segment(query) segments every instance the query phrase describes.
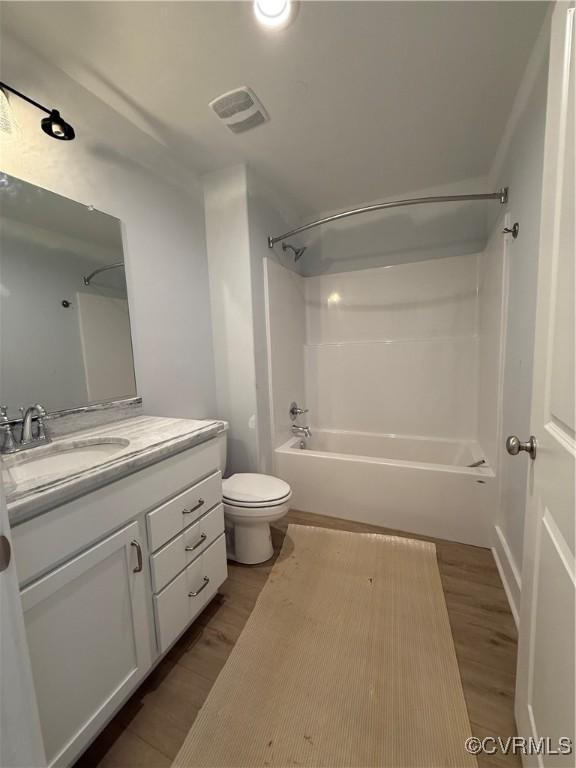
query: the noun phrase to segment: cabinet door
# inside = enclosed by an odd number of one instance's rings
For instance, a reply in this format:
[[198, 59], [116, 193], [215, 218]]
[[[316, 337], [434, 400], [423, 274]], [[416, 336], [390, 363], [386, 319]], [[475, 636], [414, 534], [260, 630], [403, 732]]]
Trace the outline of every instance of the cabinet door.
[[134, 522], [67, 562], [22, 591], [22, 602], [45, 749], [49, 765], [65, 765], [71, 762], [102, 726], [116, 707], [146, 672], [151, 664], [145, 573], [142, 568], [141, 533], [138, 523]]

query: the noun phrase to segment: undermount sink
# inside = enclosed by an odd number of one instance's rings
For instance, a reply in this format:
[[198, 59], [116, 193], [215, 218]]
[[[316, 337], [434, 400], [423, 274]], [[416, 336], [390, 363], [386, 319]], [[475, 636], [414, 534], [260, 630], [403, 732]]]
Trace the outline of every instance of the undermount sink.
[[16, 485], [52, 475], [67, 475], [105, 462], [118, 452], [124, 449], [130, 444], [129, 440], [121, 438], [94, 438], [81, 440], [62, 440], [37, 448], [31, 448], [28, 452], [15, 454], [9, 457], [5, 457], [4, 462], [9, 473], [12, 483]]

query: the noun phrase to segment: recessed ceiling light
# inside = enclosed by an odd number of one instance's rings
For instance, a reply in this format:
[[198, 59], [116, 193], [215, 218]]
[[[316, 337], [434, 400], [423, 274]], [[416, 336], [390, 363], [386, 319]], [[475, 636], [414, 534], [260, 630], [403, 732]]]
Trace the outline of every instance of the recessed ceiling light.
[[280, 28], [284, 26], [289, 22], [292, 11], [292, 5], [291, 0], [254, 0], [254, 12], [257, 19], [261, 24], [269, 28]]

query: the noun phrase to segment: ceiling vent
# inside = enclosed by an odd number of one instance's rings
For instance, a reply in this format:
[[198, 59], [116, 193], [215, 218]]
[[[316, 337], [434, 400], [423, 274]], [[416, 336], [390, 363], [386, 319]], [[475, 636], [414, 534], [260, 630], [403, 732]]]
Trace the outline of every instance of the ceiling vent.
[[210, 102], [209, 106], [233, 133], [242, 133], [266, 122], [270, 119], [261, 102], [250, 88], [245, 86], [224, 94]]

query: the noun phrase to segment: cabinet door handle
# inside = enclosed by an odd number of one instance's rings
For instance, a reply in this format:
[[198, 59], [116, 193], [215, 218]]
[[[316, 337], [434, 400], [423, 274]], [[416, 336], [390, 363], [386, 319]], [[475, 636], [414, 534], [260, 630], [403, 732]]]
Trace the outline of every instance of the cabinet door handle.
[[195, 597], [199, 595], [208, 585], [210, 580], [208, 577], [204, 577], [202, 586], [196, 591], [194, 591], [189, 593], [189, 597]]
[[205, 503], [204, 499], [200, 498], [197, 503], [197, 504], [192, 507], [189, 509], [185, 509], [183, 510], [183, 514], [189, 514], [194, 512], [201, 508]]
[[137, 573], [142, 572], [143, 568], [143, 559], [141, 546], [137, 540], [133, 540], [130, 545], [136, 548], [137, 558], [137, 566], [133, 569], [133, 573]]
[[205, 533], [202, 533], [202, 534], [199, 539], [194, 545], [188, 546], [185, 547], [185, 551], [189, 552], [193, 551], [199, 547], [205, 541], [207, 537]]

